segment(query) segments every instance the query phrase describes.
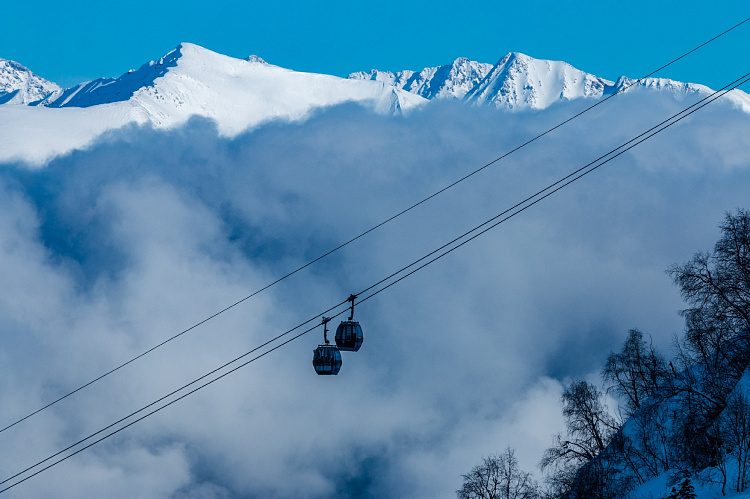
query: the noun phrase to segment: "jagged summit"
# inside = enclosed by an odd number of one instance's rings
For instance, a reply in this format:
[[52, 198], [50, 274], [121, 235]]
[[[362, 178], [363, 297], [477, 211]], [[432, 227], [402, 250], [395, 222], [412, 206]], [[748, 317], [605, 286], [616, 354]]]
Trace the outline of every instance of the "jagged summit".
[[[429, 99], [457, 99], [477, 106], [488, 105], [501, 109], [517, 111], [527, 109], [542, 110], [558, 102], [580, 99], [596, 99], [630, 87], [669, 93], [674, 98], [681, 99], [694, 94], [711, 92], [708, 87], [661, 78], [647, 78], [639, 81], [622, 76], [613, 82], [582, 71], [565, 62], [537, 59], [518, 52], [512, 52], [505, 55], [494, 65], [458, 58], [451, 64], [438, 67], [430, 67], [418, 72], [409, 70], [396, 72], [374, 70], [349, 74], [349, 78], [379, 81]], [[750, 113], [750, 98], [744, 92], [736, 91], [726, 97], [739, 107]]]
[[244, 59], [245, 60], [252, 63], [258, 63], [266, 65], [270, 65], [265, 60], [260, 57], [256, 55], [251, 55]]
[[[217, 66], [217, 69], [236, 59], [222, 55], [191, 43], [183, 42], [159, 59], [150, 61], [136, 70], [132, 69], [117, 78], [102, 78], [82, 83], [73, 87], [51, 94], [45, 99], [37, 103], [49, 107], [90, 107], [96, 105], [126, 101], [130, 99], [138, 92], [149, 87], [153, 87], [158, 79], [164, 77], [172, 69], [179, 65], [185, 67]], [[264, 60], [257, 56], [252, 55], [244, 60], [250, 63], [257, 63], [268, 65]]]
[[457, 59], [451, 64], [435, 67], [426, 68], [419, 72], [407, 70], [394, 73], [387, 71], [372, 70], [368, 72], [359, 72], [350, 74], [348, 78], [380, 81], [428, 99], [441, 98], [463, 99], [465, 95], [481, 81], [493, 67], [491, 64], [481, 63], [461, 57]]
[[[707, 94], [713, 91], [704, 85], [692, 83], [686, 83], [664, 78], [646, 78], [639, 82], [636, 80], [621, 75], [615, 83], [612, 91], [617, 91], [624, 87], [636, 86], [642, 88], [658, 91], [667, 92], [678, 98], [683, 98], [690, 95], [701, 93]], [[732, 98], [750, 112], [750, 107], [746, 107], [743, 103], [750, 103], [748, 99], [748, 95], [740, 91], [736, 91], [728, 96]]]
[[463, 100], [476, 105], [490, 105], [505, 109], [543, 109], [557, 101], [591, 97], [601, 97], [608, 87], [612, 87], [614, 83], [581, 71], [564, 62], [534, 59], [522, 53], [512, 52], [500, 59], [495, 65], [459, 58], [451, 64], [438, 67], [429, 67], [419, 72], [407, 70], [395, 73], [375, 70], [353, 73], [348, 78], [374, 80], [383, 82], [429, 99], [440, 99], [445, 98]]
[[61, 90], [58, 85], [38, 76], [24, 66], [14, 61], [4, 59], [0, 59], [0, 104], [9, 104], [26, 105], [33, 104], [43, 99], [53, 93]]

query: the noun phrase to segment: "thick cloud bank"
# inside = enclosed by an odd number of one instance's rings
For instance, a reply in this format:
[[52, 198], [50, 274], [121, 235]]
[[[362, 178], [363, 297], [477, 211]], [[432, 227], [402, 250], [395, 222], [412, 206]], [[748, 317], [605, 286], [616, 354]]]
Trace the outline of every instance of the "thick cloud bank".
[[[631, 327], [651, 333], [664, 349], [681, 328], [679, 296], [663, 270], [713, 246], [724, 211], [750, 206], [750, 116], [719, 103], [704, 110], [360, 306], [355, 313], [366, 333], [361, 352], [346, 354], [339, 377], [316, 377], [311, 366], [311, 352], [322, 339], [318, 329], [12, 490], [16, 496], [96, 497], [178, 496], [199, 497], [452, 497], [464, 474], [485, 455], [513, 445], [527, 470], [533, 467], [560, 426], [558, 398], [565, 379], [598, 371], [607, 352], [618, 347]], [[133, 128], [115, 133], [88, 150], [57, 159], [40, 171], [9, 163], [0, 167], [0, 426], [9, 423], [230, 304], [485, 163], [580, 109], [581, 103], [557, 106], [540, 113], [511, 113], [436, 103], [405, 118], [385, 118], [353, 106], [334, 107], [300, 124], [272, 124], [231, 140], [220, 138], [211, 122], [195, 121], [172, 132]], [[0, 434], [2, 480], [355, 293], [680, 109], [686, 103], [635, 93], [613, 100], [322, 261], [37, 416]]]

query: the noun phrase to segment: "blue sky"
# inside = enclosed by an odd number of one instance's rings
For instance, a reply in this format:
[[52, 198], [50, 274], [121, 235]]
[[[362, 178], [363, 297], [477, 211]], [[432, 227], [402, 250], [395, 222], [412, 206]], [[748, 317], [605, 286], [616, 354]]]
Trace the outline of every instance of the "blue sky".
[[[534, 3], [417, 1], [365, 3], [339, 0], [320, 2], [281, 0], [274, 2], [239, 2], [226, 0], [170, 2], [137, 0], [128, 2], [81, 1], [67, 6], [48, 0], [38, 0], [31, 7], [23, 2], [5, 2], [0, 20], [0, 57], [20, 62], [42, 76], [65, 86], [102, 76], [116, 76], [164, 54], [185, 40], [237, 58], [255, 53], [273, 64], [297, 70], [346, 76], [350, 72], [375, 68], [390, 70], [413, 69], [444, 64], [460, 56], [493, 63], [508, 51], [519, 51], [537, 58], [564, 60], [585, 71], [613, 79], [622, 74], [639, 77], [750, 15], [750, 4], [745, 0], [720, 0], [712, 2], [661, 1], [605, 2], [587, 0], [578, 2], [540, 1]], [[659, 75], [680, 80], [703, 83], [716, 88], [747, 71], [737, 65], [745, 60], [750, 40], [750, 26], [747, 25]]]

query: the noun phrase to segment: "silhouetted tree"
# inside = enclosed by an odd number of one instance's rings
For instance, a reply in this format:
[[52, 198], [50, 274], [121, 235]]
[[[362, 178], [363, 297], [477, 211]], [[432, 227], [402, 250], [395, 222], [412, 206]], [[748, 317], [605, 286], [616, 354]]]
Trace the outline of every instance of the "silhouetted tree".
[[693, 307], [685, 312], [700, 314], [702, 321], [711, 324], [716, 322], [730, 337], [750, 330], [750, 211], [738, 210], [735, 215], [726, 213], [724, 223], [720, 225], [722, 237], [716, 244], [712, 253], [697, 253], [691, 261], [683, 265], [674, 266], [668, 271], [680, 289], [685, 300]]
[[641, 407], [646, 400], [654, 396], [664, 385], [671, 373], [663, 356], [656, 352], [652, 345], [646, 343], [641, 332], [636, 329], [631, 329], [621, 351], [617, 353], [609, 353], [602, 375], [603, 379], [617, 394], [625, 399], [625, 416], [628, 417]]
[[726, 403], [725, 398], [750, 362], [750, 212], [739, 209], [735, 215], [727, 213], [721, 226], [722, 236], [711, 253], [698, 253], [688, 263], [671, 267], [668, 272], [679, 287], [682, 295], [691, 307], [681, 312], [686, 317], [686, 333], [682, 354], [687, 364], [703, 365], [701, 394], [722, 408]]
[[[685, 319], [684, 338], [675, 340], [675, 357], [668, 363], [637, 330], [630, 330], [621, 351], [610, 353], [602, 372], [604, 382], [623, 404], [618, 414], [629, 418], [625, 427], [607, 410], [603, 394], [595, 385], [577, 380], [564, 390], [562, 401], [567, 432], [553, 436], [553, 445], [545, 451], [540, 466], [547, 474], [547, 497], [569, 499], [617, 499], [625, 497], [633, 487], [667, 471], [677, 481], [668, 499], [691, 499], [696, 497], [692, 481], [721, 483], [722, 491], [745, 492], [750, 488], [750, 389], [743, 379], [750, 367], [750, 211], [739, 210], [733, 214], [727, 213], [720, 227], [722, 234], [711, 253], [698, 253], [687, 263], [671, 267], [668, 271], [689, 307], [681, 312]], [[465, 488], [470, 480], [485, 484], [484, 491], [495, 490], [494, 482], [481, 481], [488, 475], [477, 468], [465, 477]], [[458, 497], [508, 497], [478, 493]]]
[[622, 435], [623, 442], [621, 454], [621, 459], [624, 465], [632, 474], [636, 482], [641, 484], [657, 476], [671, 468], [674, 454], [671, 444], [672, 434], [672, 422], [677, 417], [675, 409], [668, 404], [656, 403], [649, 403], [633, 414], [628, 421], [628, 435]]
[[500, 454], [486, 457], [480, 465], [474, 467], [469, 473], [462, 475], [464, 482], [461, 488], [456, 492], [458, 499], [538, 499], [540, 495], [539, 489], [531, 474], [520, 470], [514, 449], [507, 448]]
[[567, 428], [567, 436], [557, 435], [557, 444], [546, 451], [542, 463], [543, 468], [556, 463], [582, 463], [591, 460], [604, 449], [615, 432], [619, 429], [619, 425], [613, 416], [609, 414], [603, 401], [603, 394], [596, 386], [585, 381], [575, 381], [565, 389], [562, 396], [563, 410]]
[[617, 479], [613, 474], [616, 470], [612, 469], [606, 460], [594, 459], [605, 450], [619, 430], [620, 424], [608, 411], [603, 401], [604, 394], [594, 385], [584, 381], [575, 381], [565, 389], [562, 396], [563, 408], [567, 431], [565, 436], [558, 434], [554, 436], [553, 446], [546, 450], [540, 463], [541, 468], [548, 471], [548, 484], [555, 496], [570, 494], [584, 498], [594, 493], [596, 497], [611, 497], [607, 491], [612, 487], [617, 488]]
[[715, 422], [727, 405], [730, 394], [750, 362], [750, 212], [739, 209], [735, 215], [727, 213], [721, 226], [722, 235], [711, 253], [698, 253], [686, 264], [674, 266], [668, 271], [691, 308], [681, 311], [686, 320], [685, 338], [678, 346], [678, 355], [675, 360], [680, 367], [680, 375], [675, 374], [671, 388], [679, 397], [683, 417], [677, 420], [672, 444], [680, 461], [680, 466], [690, 469], [701, 469], [708, 466], [715, 466], [722, 452], [722, 436]]
[[722, 457], [727, 460], [733, 462], [736, 474], [731, 487], [737, 492], [745, 492], [750, 484], [750, 400], [746, 391], [741, 389], [732, 393], [728, 399], [728, 403], [719, 420], [719, 432], [724, 452]]

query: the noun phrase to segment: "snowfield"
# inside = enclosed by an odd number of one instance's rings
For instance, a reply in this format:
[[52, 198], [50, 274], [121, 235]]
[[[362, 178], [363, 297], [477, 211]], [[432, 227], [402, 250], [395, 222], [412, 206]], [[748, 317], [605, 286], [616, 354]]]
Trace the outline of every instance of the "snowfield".
[[245, 60], [228, 57], [188, 43], [184, 43], [157, 62], [151, 62], [114, 80], [103, 79], [85, 83], [71, 89], [53, 92], [37, 106], [0, 106], [0, 161], [26, 161], [39, 166], [57, 155], [88, 146], [103, 133], [130, 124], [149, 125], [155, 128], [171, 128], [183, 124], [191, 117], [198, 116], [214, 120], [221, 135], [234, 136], [259, 124], [275, 119], [290, 121], [305, 119], [315, 109], [350, 102], [356, 103], [380, 113], [399, 113], [425, 103], [425, 99], [382, 83], [344, 79], [333, 76], [296, 72], [265, 63], [256, 58]]

